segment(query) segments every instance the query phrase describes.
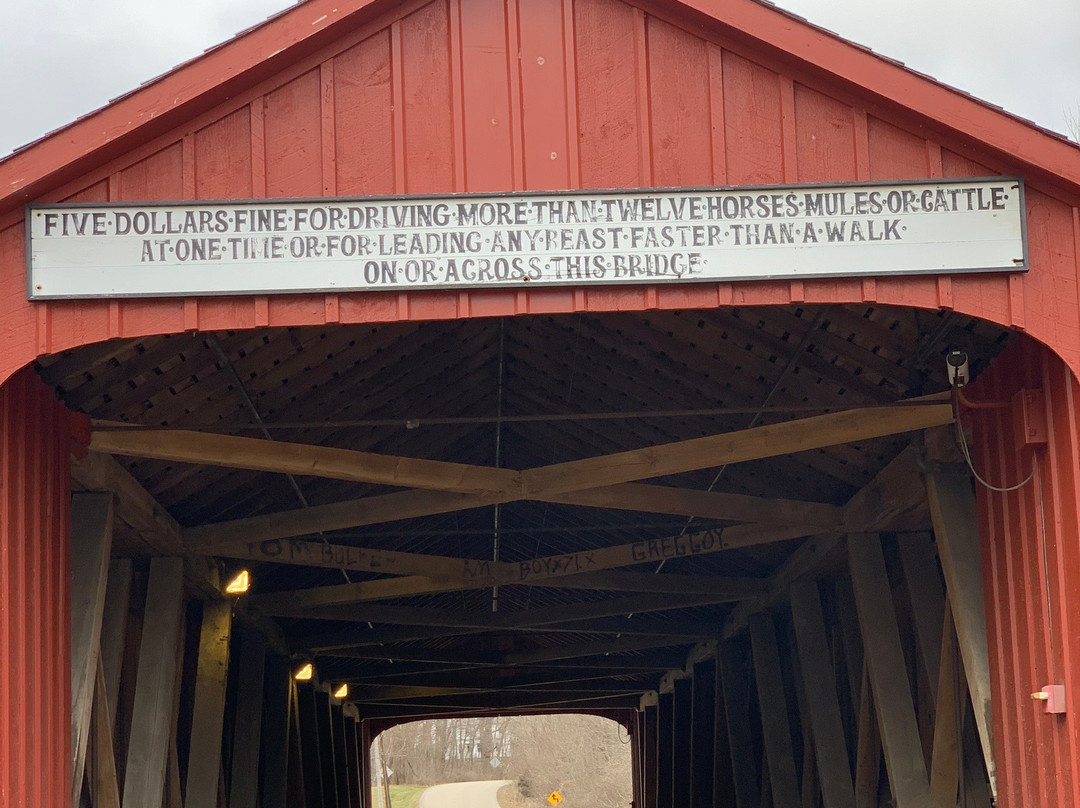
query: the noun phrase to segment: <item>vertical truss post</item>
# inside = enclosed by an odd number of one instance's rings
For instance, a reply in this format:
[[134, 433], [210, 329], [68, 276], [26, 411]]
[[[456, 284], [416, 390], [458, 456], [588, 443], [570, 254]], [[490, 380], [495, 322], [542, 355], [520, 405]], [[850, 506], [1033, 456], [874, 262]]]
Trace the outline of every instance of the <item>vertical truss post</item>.
[[113, 530], [113, 496], [107, 493], [81, 492], [72, 496], [71, 517], [71, 700], [72, 804], [77, 806], [82, 788], [91, 724], [91, 717], [100, 651], [100, 644]]
[[151, 561], [139, 656], [124, 783], [123, 808], [160, 808], [163, 798], [173, 722], [172, 716], [179, 663], [181, 616], [183, 601], [183, 561], [179, 558], [155, 558]]
[[836, 687], [836, 680], [829, 649], [817, 582], [801, 581], [792, 585], [791, 592], [792, 621], [804, 684], [817, 765], [825, 808], [854, 808], [854, 791]]
[[691, 808], [714, 808], [714, 791], [716, 686], [716, 660], [705, 660], [695, 664], [693, 680], [692, 773]]
[[848, 557], [862, 634], [866, 662], [890, 783], [898, 808], [918, 808], [929, 805], [931, 800], [928, 778], [891, 593], [880, 540], [876, 534], [851, 535], [848, 540]]
[[754, 670], [760, 708], [764, 743], [769, 764], [772, 797], [776, 805], [798, 805], [800, 797], [795, 765], [788, 706], [786, 702], [774, 625], [770, 615], [760, 613], [750, 616], [749, 627], [752, 644]]
[[750, 713], [750, 674], [748, 649], [743, 641], [734, 639], [720, 643], [718, 648], [724, 704], [735, 796], [736, 808], [757, 808], [760, 797], [759, 767], [754, 755]]

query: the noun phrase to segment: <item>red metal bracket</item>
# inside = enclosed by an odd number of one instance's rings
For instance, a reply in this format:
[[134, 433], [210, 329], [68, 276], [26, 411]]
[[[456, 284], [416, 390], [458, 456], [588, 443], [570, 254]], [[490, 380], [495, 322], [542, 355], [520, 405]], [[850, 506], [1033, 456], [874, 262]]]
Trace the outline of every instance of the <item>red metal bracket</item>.
[[1047, 444], [1048, 436], [1044, 392], [1039, 389], [1023, 389], [1014, 395], [1011, 402], [1015, 439], [1019, 450], [1027, 449]]

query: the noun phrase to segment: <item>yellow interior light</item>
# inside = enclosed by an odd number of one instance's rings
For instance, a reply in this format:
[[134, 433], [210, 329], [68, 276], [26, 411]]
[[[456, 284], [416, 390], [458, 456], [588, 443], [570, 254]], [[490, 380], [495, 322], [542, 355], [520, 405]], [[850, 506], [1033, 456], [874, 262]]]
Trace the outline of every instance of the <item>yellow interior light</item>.
[[341, 700], [347, 698], [349, 691], [347, 683], [342, 683], [333, 693], [333, 698]]
[[311, 662], [307, 662], [295, 671], [294, 678], [297, 681], [308, 681], [312, 679], [314, 671], [313, 665]]
[[225, 587], [225, 593], [231, 595], [238, 595], [246, 593], [250, 588], [251, 583], [250, 578], [250, 574], [248, 570], [244, 569], [239, 572]]

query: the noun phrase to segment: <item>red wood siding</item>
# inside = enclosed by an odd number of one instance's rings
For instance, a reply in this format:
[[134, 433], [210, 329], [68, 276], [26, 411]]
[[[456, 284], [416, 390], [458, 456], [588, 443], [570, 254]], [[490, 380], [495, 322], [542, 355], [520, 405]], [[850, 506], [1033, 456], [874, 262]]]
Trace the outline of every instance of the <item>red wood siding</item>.
[[[971, 399], [1006, 403], [1003, 409], [980, 409], [971, 414], [975, 429], [975, 465], [981, 476], [996, 487], [1014, 486], [1034, 470], [1033, 481], [1014, 493], [996, 493], [977, 485], [993, 700], [994, 735], [1000, 807], [1080, 806], [1080, 715], [1075, 706], [1080, 687], [1080, 455], [1080, 383], [1060, 359], [1044, 347], [1026, 339], [1009, 348], [968, 392]], [[1046, 446], [1023, 447], [1025, 436], [1017, 433], [1014, 418], [1017, 404], [1013, 399], [1023, 390], [1040, 390], [1046, 401], [1041, 409], [1048, 427]], [[1069, 711], [1063, 715], [1045, 715], [1042, 702], [1033, 701], [1029, 694], [1049, 684], [1065, 684]]]
[[[688, 21], [678, 3], [649, 11], [617, 0], [435, 0], [400, 4], [396, 10], [359, 24], [275, 74], [49, 194], [48, 199], [125, 200], [307, 196], [901, 179], [1019, 172], [1021, 168], [859, 90], [851, 81], [830, 80], [721, 25]], [[8, 348], [0, 359], [0, 380], [39, 355], [110, 338], [189, 330], [520, 314], [801, 302], [871, 302], [957, 310], [1026, 331], [1054, 348], [1074, 370], [1080, 369], [1080, 297], [1077, 292], [1078, 199], [1032, 176], [1028, 204], [1033, 271], [1025, 276], [965, 276], [615, 288], [386, 293], [294, 297], [30, 304], [25, 299], [23, 224], [16, 213], [0, 218], [0, 334]]]
[[19, 373], [0, 388], [0, 804], [6, 808], [36, 808], [41, 805], [62, 808], [70, 804], [70, 652], [69, 531], [71, 415], [29, 369]]

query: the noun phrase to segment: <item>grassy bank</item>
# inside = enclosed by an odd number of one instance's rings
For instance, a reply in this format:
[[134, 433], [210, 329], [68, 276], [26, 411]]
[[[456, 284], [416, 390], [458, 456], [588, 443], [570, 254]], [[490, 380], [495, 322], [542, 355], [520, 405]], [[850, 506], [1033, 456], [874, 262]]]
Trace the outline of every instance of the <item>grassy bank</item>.
[[[389, 789], [390, 793], [391, 808], [418, 808], [421, 793], [425, 790], [427, 786], [403, 785], [391, 785]], [[373, 788], [373, 800], [372, 805], [379, 807], [382, 803], [382, 795]]]

